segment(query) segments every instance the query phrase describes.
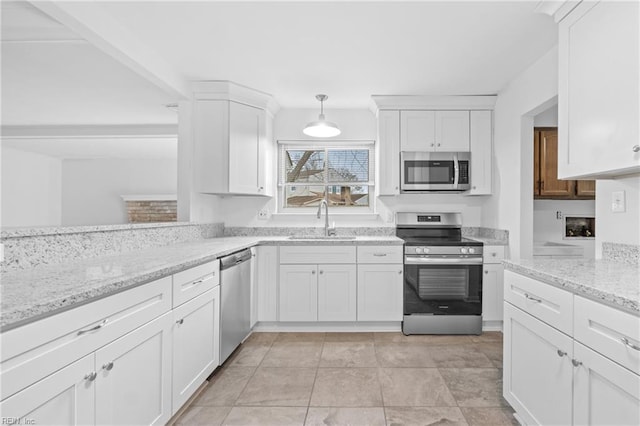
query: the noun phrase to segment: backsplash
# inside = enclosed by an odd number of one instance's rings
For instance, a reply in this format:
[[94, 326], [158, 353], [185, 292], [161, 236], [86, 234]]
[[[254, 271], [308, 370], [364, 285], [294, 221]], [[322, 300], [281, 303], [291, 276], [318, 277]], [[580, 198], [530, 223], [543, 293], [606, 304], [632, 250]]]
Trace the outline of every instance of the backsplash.
[[[294, 235], [299, 236], [320, 236], [324, 235], [324, 227], [225, 227], [224, 232], [224, 236], [290, 236]], [[395, 228], [391, 227], [338, 227], [336, 230], [338, 236], [395, 236]]]
[[198, 224], [186, 223], [156, 223], [152, 224], [140, 224], [68, 227], [26, 228], [11, 230], [3, 230], [0, 234], [0, 240], [5, 246], [5, 260], [1, 264], [1, 272], [35, 267], [41, 265], [62, 263], [74, 259], [82, 259], [167, 245], [176, 243], [223, 236], [225, 226], [221, 223]]
[[621, 263], [636, 265], [640, 265], [640, 245], [614, 243], [602, 242], [602, 259]]

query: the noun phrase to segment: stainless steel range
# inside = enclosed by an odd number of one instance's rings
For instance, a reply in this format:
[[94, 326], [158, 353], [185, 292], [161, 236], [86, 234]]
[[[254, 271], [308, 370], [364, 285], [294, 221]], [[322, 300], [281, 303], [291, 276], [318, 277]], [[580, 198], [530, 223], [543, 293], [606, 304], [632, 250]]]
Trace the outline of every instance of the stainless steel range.
[[404, 240], [404, 305], [403, 333], [407, 335], [412, 334], [481, 334], [482, 326], [482, 261], [483, 243], [461, 237], [462, 218], [460, 213], [396, 213], [396, 235]]

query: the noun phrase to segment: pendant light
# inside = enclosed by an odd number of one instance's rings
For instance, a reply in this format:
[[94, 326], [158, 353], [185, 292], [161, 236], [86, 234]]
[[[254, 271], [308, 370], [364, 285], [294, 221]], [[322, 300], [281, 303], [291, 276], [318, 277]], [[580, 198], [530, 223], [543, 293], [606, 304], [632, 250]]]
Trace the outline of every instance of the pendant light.
[[316, 137], [331, 137], [339, 135], [341, 132], [337, 125], [335, 123], [326, 121], [325, 116], [323, 112], [323, 102], [328, 99], [328, 95], [320, 94], [316, 95], [316, 99], [321, 102], [321, 112], [317, 121], [309, 122], [303, 130], [303, 133], [309, 136]]

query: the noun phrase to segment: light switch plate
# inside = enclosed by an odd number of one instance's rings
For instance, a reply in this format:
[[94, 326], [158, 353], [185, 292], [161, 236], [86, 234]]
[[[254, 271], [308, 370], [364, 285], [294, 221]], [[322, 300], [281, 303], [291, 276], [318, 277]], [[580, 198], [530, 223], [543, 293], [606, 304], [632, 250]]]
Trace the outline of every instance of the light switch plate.
[[626, 210], [625, 195], [625, 191], [614, 191], [616, 192], [612, 192], [612, 200], [611, 211], [619, 213], [620, 212], [625, 212]]
[[266, 208], [262, 208], [264, 209], [259, 210], [258, 215], [258, 219], [261, 220], [267, 220], [269, 216], [269, 210]]

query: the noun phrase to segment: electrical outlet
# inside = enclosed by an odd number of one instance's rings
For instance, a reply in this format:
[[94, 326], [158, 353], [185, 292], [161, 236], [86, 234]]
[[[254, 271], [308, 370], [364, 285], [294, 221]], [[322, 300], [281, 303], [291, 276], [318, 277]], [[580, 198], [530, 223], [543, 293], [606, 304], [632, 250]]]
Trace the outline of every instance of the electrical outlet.
[[259, 210], [258, 215], [258, 219], [261, 220], [267, 220], [269, 216], [269, 210], [266, 208], [262, 208], [264, 209]]
[[561, 211], [557, 211], [556, 213], [556, 217], [558, 220], [562, 220], [562, 213]]
[[626, 210], [625, 195], [625, 191], [614, 191], [616, 192], [612, 192], [612, 200], [611, 211], [614, 212], [625, 212]]

